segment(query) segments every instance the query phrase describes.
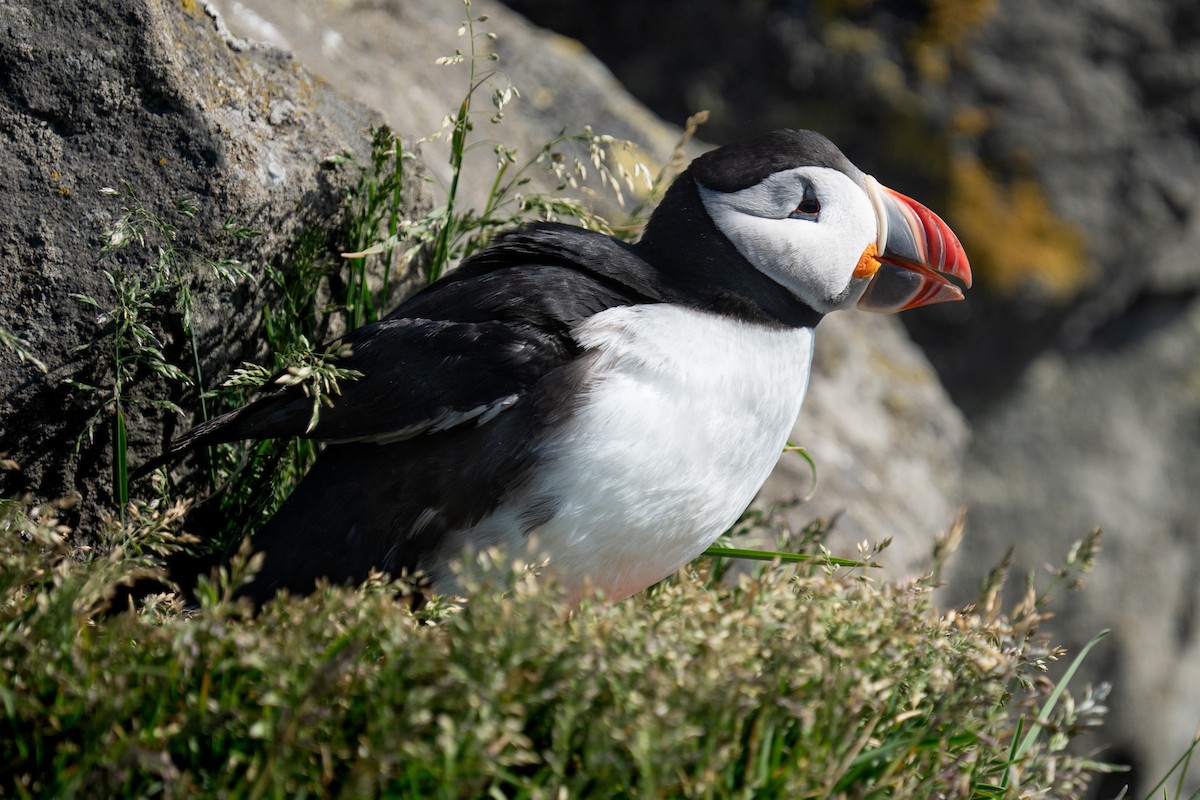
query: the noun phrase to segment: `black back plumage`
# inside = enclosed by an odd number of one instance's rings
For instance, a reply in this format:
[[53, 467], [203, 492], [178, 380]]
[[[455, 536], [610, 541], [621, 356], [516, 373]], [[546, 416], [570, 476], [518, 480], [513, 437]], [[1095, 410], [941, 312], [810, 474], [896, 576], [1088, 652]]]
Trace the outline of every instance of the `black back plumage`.
[[519, 392], [547, 371], [579, 355], [569, 331], [588, 317], [613, 306], [667, 301], [661, 286], [655, 286], [654, 271], [631, 248], [605, 236], [558, 224], [536, 224], [499, 236], [491, 246], [436, 283], [415, 294], [380, 321], [358, 328], [332, 344], [350, 350], [337, 365], [363, 373], [363, 379], [341, 382], [341, 394], [333, 408], [322, 410], [318, 427], [308, 432], [311, 403], [298, 388], [277, 390], [240, 409], [199, 425], [173, 443], [164, 455], [141, 468], [141, 475], [180, 453], [201, 446], [242, 439], [298, 436], [335, 441], [378, 439], [407, 429], [414, 435], [455, 415]]

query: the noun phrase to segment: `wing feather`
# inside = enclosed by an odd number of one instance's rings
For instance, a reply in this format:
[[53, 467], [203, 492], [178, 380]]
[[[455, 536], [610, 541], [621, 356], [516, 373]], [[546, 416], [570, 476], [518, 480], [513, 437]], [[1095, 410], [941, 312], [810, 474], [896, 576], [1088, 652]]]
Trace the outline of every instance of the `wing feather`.
[[332, 443], [395, 443], [427, 434], [443, 433], [468, 424], [487, 426], [522, 401], [539, 378], [579, 357], [580, 351], [571, 330], [589, 316], [614, 306], [662, 300], [654, 291], [653, 271], [629, 247], [604, 236], [561, 225], [534, 225], [499, 237], [492, 245], [438, 282], [416, 294], [384, 319], [353, 331], [331, 346], [349, 351], [334, 364], [363, 374], [358, 380], [342, 380], [331, 408], [322, 408], [316, 426], [309, 430], [312, 406], [301, 385], [275, 389], [242, 408], [202, 423], [169, 445], [164, 454], [142, 466], [135, 475], [143, 475], [193, 448], [229, 441], [300, 436]]

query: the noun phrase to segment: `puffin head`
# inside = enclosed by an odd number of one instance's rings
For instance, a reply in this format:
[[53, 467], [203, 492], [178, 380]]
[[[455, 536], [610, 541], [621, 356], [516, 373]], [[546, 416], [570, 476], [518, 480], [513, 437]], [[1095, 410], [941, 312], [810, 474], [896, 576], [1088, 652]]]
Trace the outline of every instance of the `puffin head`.
[[689, 169], [705, 210], [718, 231], [757, 269], [819, 314], [853, 306], [866, 310], [887, 313], [963, 298], [963, 292], [946, 277], [954, 277], [971, 286], [969, 262], [957, 237], [939, 217], [918, 202], [887, 188], [857, 168], [825, 137], [812, 131], [782, 130], [714, 150], [696, 159]]

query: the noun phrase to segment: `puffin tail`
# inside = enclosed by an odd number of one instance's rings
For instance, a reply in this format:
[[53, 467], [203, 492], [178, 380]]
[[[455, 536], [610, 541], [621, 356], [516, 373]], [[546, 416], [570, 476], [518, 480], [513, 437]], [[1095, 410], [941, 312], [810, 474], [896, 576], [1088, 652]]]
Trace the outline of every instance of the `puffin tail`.
[[201, 423], [170, 443], [162, 454], [151, 459], [134, 470], [131, 474], [131, 480], [137, 480], [172, 462], [184, 454], [199, 447], [233, 441], [244, 437], [238, 434], [236, 423], [249, 407], [235, 410]]

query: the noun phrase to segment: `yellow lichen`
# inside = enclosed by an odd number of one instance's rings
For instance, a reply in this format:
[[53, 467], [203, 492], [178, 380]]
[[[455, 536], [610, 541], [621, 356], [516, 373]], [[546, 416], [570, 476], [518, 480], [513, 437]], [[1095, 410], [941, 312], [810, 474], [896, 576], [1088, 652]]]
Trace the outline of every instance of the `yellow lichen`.
[[823, 32], [824, 41], [830, 47], [840, 52], [864, 55], [881, 52], [885, 47], [882, 39], [877, 32], [865, 26], [855, 24], [847, 21], [835, 19], [829, 22]]
[[932, 43], [954, 45], [962, 42], [968, 35], [985, 22], [995, 10], [997, 0], [926, 0], [927, 12], [926, 20], [922, 32], [922, 37]]
[[948, 79], [951, 71], [952, 58], [962, 52], [965, 41], [979, 27], [985, 23], [995, 10], [997, 0], [926, 0], [926, 17], [920, 30], [909, 42], [910, 57], [919, 74], [928, 81], [941, 83]]
[[975, 107], [964, 107], [956, 112], [951, 121], [951, 127], [956, 133], [974, 140], [978, 139], [990, 128], [992, 123], [990, 115], [986, 110]]
[[953, 224], [963, 240], [976, 273], [994, 289], [1003, 294], [1012, 294], [1032, 283], [1052, 297], [1064, 301], [1077, 294], [1092, 278], [1082, 230], [1053, 213], [1041, 187], [1032, 178], [1020, 177], [1006, 183], [1001, 181], [974, 156], [961, 155], [952, 159], [949, 185]]

